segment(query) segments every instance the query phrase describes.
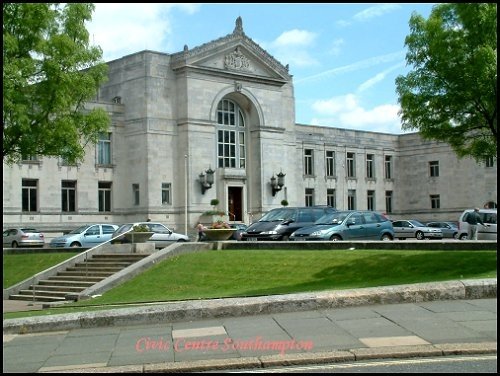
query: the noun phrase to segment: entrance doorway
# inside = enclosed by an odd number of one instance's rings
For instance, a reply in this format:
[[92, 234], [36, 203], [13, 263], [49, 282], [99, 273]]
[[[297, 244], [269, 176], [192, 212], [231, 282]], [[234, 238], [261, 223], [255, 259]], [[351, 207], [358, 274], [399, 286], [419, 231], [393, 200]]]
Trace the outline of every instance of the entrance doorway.
[[228, 205], [229, 217], [230, 221], [239, 221], [239, 222], [243, 221], [243, 187], [228, 187]]

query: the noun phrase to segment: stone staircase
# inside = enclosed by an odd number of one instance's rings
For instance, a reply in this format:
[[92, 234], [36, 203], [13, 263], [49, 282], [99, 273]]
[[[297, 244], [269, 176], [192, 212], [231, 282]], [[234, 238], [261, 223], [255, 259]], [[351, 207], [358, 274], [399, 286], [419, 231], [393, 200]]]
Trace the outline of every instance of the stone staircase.
[[28, 289], [21, 290], [16, 294], [9, 295], [9, 299], [30, 301], [51, 302], [64, 301], [70, 299], [68, 296], [73, 296], [81, 292], [104, 279], [118, 272], [149, 255], [145, 253], [104, 253], [94, 255], [84, 262], [77, 263], [63, 271], [58, 272], [57, 275], [40, 280], [35, 285], [31, 285]]

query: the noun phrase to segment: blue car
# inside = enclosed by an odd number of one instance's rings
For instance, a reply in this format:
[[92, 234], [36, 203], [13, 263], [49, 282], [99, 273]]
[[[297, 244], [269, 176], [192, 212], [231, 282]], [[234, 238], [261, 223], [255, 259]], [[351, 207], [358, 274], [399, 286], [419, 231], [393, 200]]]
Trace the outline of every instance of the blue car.
[[382, 214], [372, 211], [336, 211], [338, 212], [328, 213], [319, 219], [311, 226], [301, 228], [297, 230], [290, 236], [290, 240], [299, 241], [308, 240], [334, 241], [351, 240], [394, 240], [394, 231], [391, 221]]
[[114, 232], [120, 226], [112, 224], [92, 224], [90, 225], [85, 225], [78, 228], [63, 236], [52, 239], [50, 243], [50, 247], [63, 247], [67, 248], [72, 247], [79, 247], [90, 248], [107, 241], [110, 240]]

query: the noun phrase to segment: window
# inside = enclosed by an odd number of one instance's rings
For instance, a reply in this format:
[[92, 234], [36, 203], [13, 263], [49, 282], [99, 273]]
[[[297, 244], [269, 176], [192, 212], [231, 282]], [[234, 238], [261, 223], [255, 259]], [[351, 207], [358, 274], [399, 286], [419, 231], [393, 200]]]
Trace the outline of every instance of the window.
[[218, 167], [223, 168], [245, 168], [246, 164], [245, 123], [243, 113], [237, 104], [228, 100], [222, 100], [218, 105], [217, 113], [218, 131], [217, 135], [218, 161]]
[[326, 176], [329, 177], [334, 177], [335, 175], [335, 152], [333, 151], [326, 151]]
[[140, 193], [139, 184], [132, 184], [132, 188], [133, 194], [134, 205], [136, 205], [136, 206], [140, 204]]
[[438, 177], [439, 175], [439, 161], [432, 161], [430, 162], [429, 163], [429, 171], [430, 177]]
[[115, 228], [113, 226], [109, 225], [102, 225], [102, 230], [103, 234], [113, 234], [115, 232]]
[[97, 164], [102, 165], [111, 165], [111, 133], [100, 133], [97, 148]]
[[314, 167], [313, 158], [313, 150], [311, 149], [305, 149], [304, 152], [304, 175], [309, 176], [315, 175], [314, 174], [313, 165]]
[[355, 173], [355, 154], [353, 153], [347, 153], [347, 177], [349, 178], [353, 178], [356, 176]]
[[385, 172], [385, 179], [393, 179], [393, 175], [392, 170], [393, 166], [392, 165], [392, 156], [385, 156], [384, 162]]
[[314, 206], [314, 189], [310, 188], [306, 188], [305, 191], [305, 206]]
[[485, 167], [489, 168], [494, 167], [494, 158], [492, 157], [487, 157], [486, 159], [485, 157], [484, 164], [485, 162]]
[[22, 212], [36, 212], [38, 208], [37, 205], [38, 180], [32, 179], [22, 179]]
[[61, 181], [61, 208], [62, 212], [76, 212], [76, 181]]
[[172, 204], [171, 197], [171, 183], [162, 183], [162, 198], [161, 196], [162, 201], [162, 205], [168, 205]]
[[332, 207], [336, 207], [336, 190], [334, 189], [327, 189], [327, 205]]
[[348, 191], [348, 198], [347, 196], [348, 204], [348, 210], [355, 210], [356, 208], [356, 190], [350, 189]]
[[431, 207], [433, 209], [439, 209], [440, 207], [440, 195], [430, 195]]
[[375, 158], [374, 154], [367, 154], [366, 159], [366, 177], [371, 179], [374, 178], [375, 178]]
[[373, 190], [368, 190], [367, 193], [367, 209], [370, 210], [375, 210], [375, 191]]
[[393, 192], [391, 191], [386, 191], [385, 194], [386, 209], [386, 213], [390, 213], [393, 211], [392, 204], [393, 196]]
[[36, 155], [23, 155], [21, 156], [21, 160], [24, 162], [33, 162], [31, 163], [39, 162], [38, 155], [34, 154]]
[[99, 212], [110, 212], [111, 210], [111, 191], [112, 183], [110, 182], [99, 182], [98, 185], [98, 208]]

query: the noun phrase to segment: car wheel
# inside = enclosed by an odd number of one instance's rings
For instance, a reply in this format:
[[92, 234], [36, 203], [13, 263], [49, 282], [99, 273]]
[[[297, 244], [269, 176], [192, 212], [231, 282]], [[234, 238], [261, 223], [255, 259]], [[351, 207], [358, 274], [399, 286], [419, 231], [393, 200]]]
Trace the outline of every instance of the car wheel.
[[285, 235], [282, 237], [282, 241], [289, 241], [289, 235]]
[[330, 239], [330, 241], [342, 241], [342, 238], [340, 236], [336, 235], [332, 235]]
[[77, 247], [81, 247], [81, 244], [77, 242], [72, 242], [74, 243], [71, 243], [70, 247], [76, 248]]
[[18, 247], [18, 243], [15, 241], [13, 241], [12, 244], [12, 248], [17, 248]]
[[461, 236], [460, 234], [459, 240], [467, 240], [468, 237], [467, 234], [462, 234]]
[[419, 231], [417, 231], [416, 234], [416, 239], [418, 240], [422, 240], [424, 239], [424, 235], [423, 232]]
[[384, 241], [391, 241], [392, 239], [391, 235], [387, 234], [383, 234], [385, 235], [382, 235], [381, 240]]
[[458, 233], [454, 233], [453, 235], [453, 239], [458, 239]]

